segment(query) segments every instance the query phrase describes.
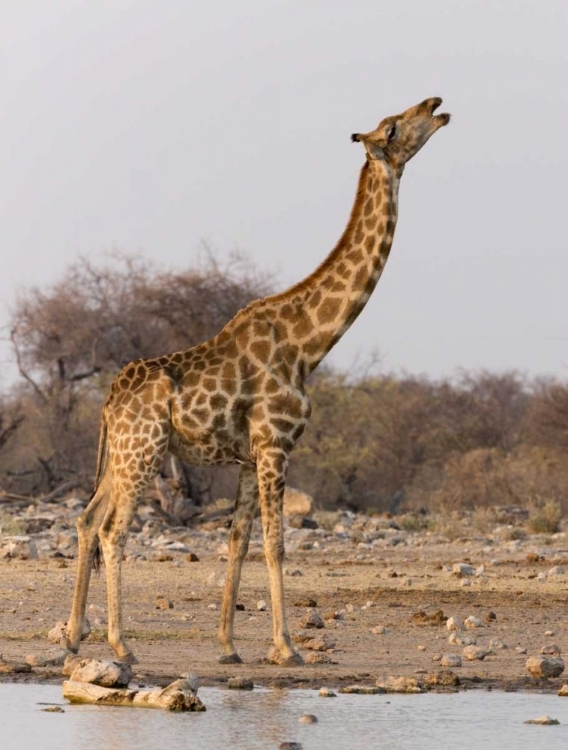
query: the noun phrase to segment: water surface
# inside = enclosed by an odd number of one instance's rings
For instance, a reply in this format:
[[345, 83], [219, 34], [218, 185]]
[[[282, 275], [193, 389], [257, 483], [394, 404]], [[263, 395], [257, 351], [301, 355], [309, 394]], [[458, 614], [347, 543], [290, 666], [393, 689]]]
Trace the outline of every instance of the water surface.
[[[284, 741], [302, 742], [304, 750], [356, 750], [373, 748], [439, 750], [454, 746], [464, 750], [479, 748], [485, 750], [532, 750], [536, 747], [552, 750], [568, 747], [568, 699], [550, 695], [472, 691], [450, 694], [394, 695], [339, 695], [335, 698], [321, 698], [313, 690], [278, 690], [230, 691], [217, 688], [200, 688], [199, 695], [208, 708], [205, 713], [173, 714], [159, 710], [69, 705], [62, 698], [61, 687], [48, 685], [0, 684], [0, 748], [8, 750], [174, 750], [181, 748], [200, 750], [271, 750]], [[524, 720], [547, 714], [561, 721], [561, 726], [532, 726], [523, 724]], [[42, 713], [40, 701], [61, 704], [66, 713]], [[299, 725], [298, 720], [303, 713], [313, 713], [320, 719], [316, 725]]]

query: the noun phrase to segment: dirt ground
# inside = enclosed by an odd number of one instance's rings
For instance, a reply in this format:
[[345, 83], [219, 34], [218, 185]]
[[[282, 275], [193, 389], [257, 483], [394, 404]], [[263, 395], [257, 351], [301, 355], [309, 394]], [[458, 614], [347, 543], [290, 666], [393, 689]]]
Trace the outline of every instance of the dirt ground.
[[[204, 685], [219, 684], [235, 675], [251, 678], [259, 685], [330, 687], [357, 683], [373, 685], [378, 678], [403, 675], [420, 678], [441, 668], [432, 656], [447, 653], [462, 654], [463, 646], [449, 645], [446, 624], [424, 624], [419, 612], [478, 617], [485, 627], [474, 629], [478, 645], [488, 646], [491, 639], [500, 639], [508, 648], [497, 648], [482, 661], [464, 662], [454, 670], [464, 686], [506, 689], [557, 690], [565, 680], [534, 680], [525, 669], [526, 658], [550, 643], [557, 644], [562, 654], [567, 651], [566, 616], [568, 605], [568, 575], [548, 573], [552, 566], [565, 563], [562, 550], [539, 547], [539, 539], [495, 551], [474, 542], [399, 545], [355, 557], [352, 544], [336, 545], [333, 550], [297, 549], [287, 555], [285, 580], [290, 628], [293, 636], [299, 632], [301, 619], [307, 614], [306, 599], [313, 598], [318, 613], [325, 618], [340, 611], [342, 619], [326, 619], [326, 629], [313, 631], [316, 636], [326, 635], [336, 645], [327, 653], [333, 662], [285, 669], [265, 662], [271, 642], [271, 614], [266, 568], [260, 552], [254, 551], [245, 565], [239, 599], [245, 610], [236, 612], [236, 640], [244, 665], [220, 665], [217, 637], [225, 562], [216, 553], [200, 554], [199, 562], [190, 562], [184, 554], [162, 562], [134, 559], [125, 561], [123, 579], [125, 621], [130, 644], [139, 660], [134, 673], [140, 680], [162, 685], [184, 672], [198, 673]], [[0, 651], [5, 661], [23, 662], [26, 656], [52, 648], [45, 635], [56, 621], [68, 619], [75, 573], [74, 559], [4, 560], [0, 568]], [[112, 653], [105, 639], [105, 572], [99, 578], [93, 577], [88, 615], [94, 627], [91, 636], [82, 644], [81, 655], [111, 659]], [[60, 669], [36, 668], [31, 674], [1, 674], [2, 680], [61, 680]], [[456, 561], [484, 567], [484, 573], [466, 582], [451, 572]], [[173, 608], [157, 609], [157, 597], [172, 601]], [[268, 611], [257, 611], [258, 600], [268, 601]], [[384, 634], [370, 632], [378, 626], [386, 627]]]

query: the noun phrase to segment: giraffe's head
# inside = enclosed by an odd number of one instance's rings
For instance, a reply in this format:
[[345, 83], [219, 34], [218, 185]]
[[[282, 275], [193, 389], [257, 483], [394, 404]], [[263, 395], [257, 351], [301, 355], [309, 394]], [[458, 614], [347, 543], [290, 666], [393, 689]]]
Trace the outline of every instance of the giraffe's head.
[[436, 131], [447, 124], [450, 119], [450, 115], [446, 113], [435, 115], [435, 112], [442, 103], [442, 98], [434, 97], [426, 100], [400, 114], [383, 119], [375, 130], [365, 134], [353, 134], [351, 140], [363, 143], [369, 159], [378, 159], [387, 161], [395, 171], [402, 171], [404, 166], [422, 147]]

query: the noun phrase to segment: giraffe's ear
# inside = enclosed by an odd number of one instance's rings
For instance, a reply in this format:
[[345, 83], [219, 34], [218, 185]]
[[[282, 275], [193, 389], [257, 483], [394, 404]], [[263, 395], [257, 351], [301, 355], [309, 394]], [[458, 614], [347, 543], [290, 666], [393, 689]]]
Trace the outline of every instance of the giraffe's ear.
[[351, 141], [354, 142], [359, 142], [361, 139], [361, 134], [357, 133], [353, 133], [351, 136]]

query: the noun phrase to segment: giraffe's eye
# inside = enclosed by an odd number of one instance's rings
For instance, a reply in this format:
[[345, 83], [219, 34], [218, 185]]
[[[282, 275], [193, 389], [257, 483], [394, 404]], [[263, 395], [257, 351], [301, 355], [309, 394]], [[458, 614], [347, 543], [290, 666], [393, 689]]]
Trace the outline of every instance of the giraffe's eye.
[[390, 143], [394, 138], [396, 134], [396, 125], [393, 124], [390, 128], [387, 134], [387, 142]]

